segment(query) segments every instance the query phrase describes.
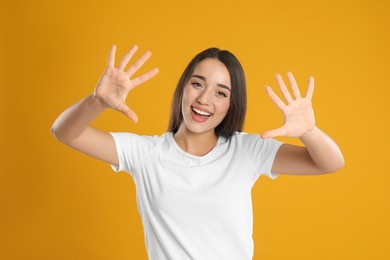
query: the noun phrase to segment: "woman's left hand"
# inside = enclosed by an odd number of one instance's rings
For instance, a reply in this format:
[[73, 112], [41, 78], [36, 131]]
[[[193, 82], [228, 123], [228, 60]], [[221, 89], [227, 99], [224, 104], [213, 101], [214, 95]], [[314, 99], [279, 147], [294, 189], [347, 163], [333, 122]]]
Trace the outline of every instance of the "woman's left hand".
[[311, 76], [309, 80], [309, 85], [305, 97], [301, 97], [300, 91], [292, 73], [288, 71], [287, 76], [289, 80], [294, 98], [291, 95], [283, 81], [283, 80], [280, 74], [276, 74], [276, 80], [287, 104], [284, 103], [274, 92], [269, 86], [266, 86], [266, 91], [267, 93], [278, 108], [282, 111], [284, 118], [284, 124], [282, 127], [264, 132], [261, 136], [263, 138], [268, 138], [280, 136], [291, 137], [300, 137], [314, 129], [315, 125], [315, 119], [311, 101], [314, 89], [314, 78]]

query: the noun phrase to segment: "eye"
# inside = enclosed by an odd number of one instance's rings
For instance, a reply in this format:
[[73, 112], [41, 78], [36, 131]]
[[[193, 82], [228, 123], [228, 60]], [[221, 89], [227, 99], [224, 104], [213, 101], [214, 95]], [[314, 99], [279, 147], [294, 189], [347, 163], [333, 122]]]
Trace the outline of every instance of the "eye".
[[195, 87], [202, 87], [202, 84], [198, 82], [191, 82], [191, 85]]
[[219, 92], [218, 90], [217, 95], [223, 97], [227, 97], [227, 96], [224, 92], [220, 91]]

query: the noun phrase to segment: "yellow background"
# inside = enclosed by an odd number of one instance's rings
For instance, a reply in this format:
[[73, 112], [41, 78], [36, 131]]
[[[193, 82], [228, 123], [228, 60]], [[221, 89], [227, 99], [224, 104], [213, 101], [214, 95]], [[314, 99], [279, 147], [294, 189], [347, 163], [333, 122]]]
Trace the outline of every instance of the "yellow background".
[[318, 126], [336, 140], [345, 155], [346, 167], [339, 172], [329, 175], [302, 177], [282, 175], [275, 181], [262, 176], [253, 188], [255, 259], [390, 259], [390, 180], [388, 152], [389, 143], [390, 1], [217, 1], [213, 0], [189, 1], [75, 1], [56, 1], [1, 1], [0, 112], [1, 117], [0, 232], [0, 259], [147, 259], [142, 226], [136, 206], [135, 187], [130, 175], [125, 173], [115, 174], [107, 164], [88, 157], [61, 144], [51, 135], [49, 129], [56, 117], [67, 107], [91, 93], [105, 67], [109, 48], [114, 42], [118, 47], [118, 57], [123, 55], [133, 43], [141, 46], [138, 55], [149, 49], [154, 54], [143, 70], [160, 67], [160, 75], [131, 92], [128, 103], [138, 114], [140, 121], [136, 125], [117, 112], [107, 111], [94, 122], [94, 126], [111, 131], [129, 131], [141, 134], [161, 134], [166, 130], [172, 93], [180, 75], [191, 58], [205, 48], [215, 46], [230, 50], [238, 56], [246, 71], [249, 103], [245, 131], [255, 133], [280, 126], [283, 117], [264, 92], [264, 84], [277, 88], [273, 74], [293, 71], [301, 87], [306, 90], [309, 75], [315, 75], [316, 87], [313, 99]]

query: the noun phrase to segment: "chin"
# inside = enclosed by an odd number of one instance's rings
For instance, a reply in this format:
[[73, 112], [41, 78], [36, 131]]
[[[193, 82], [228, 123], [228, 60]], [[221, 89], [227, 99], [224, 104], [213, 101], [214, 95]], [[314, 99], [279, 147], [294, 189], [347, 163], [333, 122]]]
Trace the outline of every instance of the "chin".
[[195, 115], [195, 118], [191, 109], [190, 111], [186, 111], [186, 115], [183, 115], [182, 127], [183, 127], [189, 132], [193, 134], [200, 134], [215, 133], [215, 129], [221, 122], [223, 118], [220, 120], [213, 115], [212, 115], [206, 119], [208, 120], [203, 121], [203, 120], [196, 117]]

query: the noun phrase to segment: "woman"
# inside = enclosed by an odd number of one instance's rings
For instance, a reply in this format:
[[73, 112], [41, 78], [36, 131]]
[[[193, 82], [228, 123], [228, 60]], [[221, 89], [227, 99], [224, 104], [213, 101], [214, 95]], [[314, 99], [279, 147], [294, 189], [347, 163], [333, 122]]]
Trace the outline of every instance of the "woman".
[[[267, 131], [260, 136], [242, 132], [246, 109], [245, 75], [239, 62], [230, 52], [212, 48], [201, 52], [190, 62], [180, 79], [173, 98], [169, 131], [160, 136], [141, 136], [129, 133], [109, 133], [92, 128], [88, 125], [108, 107], [123, 113], [136, 123], [137, 115], [124, 103], [129, 91], [157, 74], [159, 69], [154, 69], [134, 79], [130, 79], [152, 54], [147, 52], [125, 71], [126, 66], [139, 47], [134, 46], [125, 54], [118, 66], [114, 67], [116, 47], [112, 46], [107, 67], [92, 94], [64, 111], [53, 124], [52, 132], [62, 142], [82, 152], [111, 164], [115, 171], [128, 171], [136, 183], [138, 208], [142, 219], [149, 259], [170, 260], [198, 259], [202, 260], [231, 259], [237, 260], [252, 259], [253, 254], [251, 189], [261, 173], [275, 179], [279, 173], [290, 174], [320, 174], [333, 172], [343, 167], [344, 163], [342, 153], [334, 142], [316, 126], [311, 101], [315, 81], [311, 76], [306, 96], [302, 97], [292, 74], [287, 75], [294, 95], [292, 97], [279, 74], [276, 78], [286, 104], [267, 85], [266, 92], [284, 115], [284, 125], [277, 129]], [[298, 137], [304, 143], [303, 147], [282, 143], [272, 138], [278, 136]]]

